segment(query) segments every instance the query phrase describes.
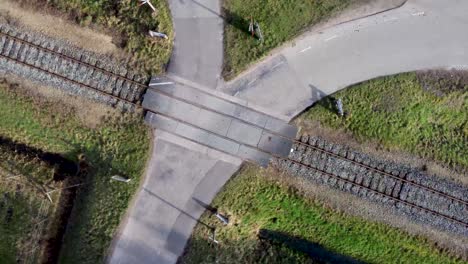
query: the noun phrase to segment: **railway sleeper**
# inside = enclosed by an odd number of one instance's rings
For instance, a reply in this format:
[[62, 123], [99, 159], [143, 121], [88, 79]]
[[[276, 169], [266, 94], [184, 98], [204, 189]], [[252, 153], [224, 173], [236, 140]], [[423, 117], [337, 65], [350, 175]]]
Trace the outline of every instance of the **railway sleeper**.
[[382, 177], [382, 179], [380, 181], [379, 185], [377, 186], [377, 190], [382, 193], [386, 194], [386, 190], [389, 184], [390, 184], [387, 177]]
[[114, 91], [113, 94], [118, 97], [120, 97], [120, 94], [122, 90], [122, 86], [123, 82], [122, 79], [119, 78], [115, 83]]
[[[42, 63], [41, 62], [45, 55], [45, 52], [39, 49], [36, 57], [34, 60], [33, 65], [36, 67], [43, 69], [41, 66]], [[44, 70], [46, 70], [45, 68]]]
[[0, 36], [0, 54], [3, 54], [3, 50], [5, 46], [7, 39], [6, 37], [2, 36]]
[[21, 62], [24, 62], [25, 61], [26, 55], [28, 51], [29, 47], [28, 45], [22, 45], [19, 51], [19, 54], [17, 60]]
[[387, 179], [388, 185], [387, 185], [385, 190], [385, 194], [390, 196], [392, 197], [396, 197], [393, 194], [398, 183], [397, 184], [397, 180], [391, 179]]
[[95, 70], [91, 78], [91, 87], [93, 87], [97, 90], [101, 91], [103, 90], [99, 88], [103, 79], [103, 73], [99, 70]]
[[11, 58], [17, 60], [22, 44], [21, 42], [15, 42], [12, 47], [8, 55]]
[[378, 190], [378, 188], [382, 180], [382, 177], [378, 175], [374, 174], [373, 175], [371, 178], [370, 188], [373, 190]]
[[372, 176], [370, 175], [367, 174], [369, 173], [365, 173], [364, 175], [363, 173], [363, 178], [362, 185], [365, 187], [370, 187], [371, 182], [372, 180]]
[[131, 87], [129, 82], [124, 80], [122, 87], [122, 91], [121, 98], [128, 100], [131, 98], [129, 98], [130, 96], [130, 87]]
[[3, 47], [2, 53], [3, 55], [8, 56], [9, 53], [11, 49], [11, 47], [13, 43], [14, 42], [10, 39], [7, 39], [6, 38], [5, 43]]
[[308, 143], [308, 144], [312, 146], [316, 146], [318, 138], [319, 137], [310, 137]]

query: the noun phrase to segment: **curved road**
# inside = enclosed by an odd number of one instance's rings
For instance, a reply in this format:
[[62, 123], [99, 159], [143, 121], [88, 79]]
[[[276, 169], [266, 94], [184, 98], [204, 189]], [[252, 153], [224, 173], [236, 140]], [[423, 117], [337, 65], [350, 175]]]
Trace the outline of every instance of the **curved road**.
[[261, 106], [277, 110], [281, 114], [292, 118], [321, 98], [353, 84], [377, 77], [397, 73], [431, 68], [464, 67], [468, 65], [468, 0], [409, 0], [403, 7], [373, 16], [347, 23], [318, 32], [308, 34], [295, 41], [295, 45], [287, 47], [271, 58], [257, 66], [247, 74], [223, 87], [224, 91]]

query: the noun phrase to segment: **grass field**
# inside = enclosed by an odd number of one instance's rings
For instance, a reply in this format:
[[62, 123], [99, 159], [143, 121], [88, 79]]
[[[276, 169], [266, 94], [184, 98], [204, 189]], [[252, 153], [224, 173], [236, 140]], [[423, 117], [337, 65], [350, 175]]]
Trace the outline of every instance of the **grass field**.
[[[140, 116], [136, 115], [111, 116], [92, 127], [83, 123], [82, 119], [78, 118], [76, 109], [68, 106], [62, 106], [45, 101], [37, 96], [24, 96], [20, 87], [11, 87], [1, 82], [0, 87], [0, 135], [42, 150], [61, 154], [71, 160], [77, 161], [78, 154], [84, 154], [90, 166], [90, 172], [85, 180], [87, 184], [79, 191], [72, 215], [72, 220], [66, 233], [64, 247], [62, 251], [60, 263], [100, 263], [106, 253], [115, 230], [119, 223], [138, 184], [148, 155], [150, 135]], [[129, 185], [109, 180], [115, 173], [133, 179]], [[80, 107], [89, 107], [84, 104]]]
[[[63, 12], [68, 17], [75, 21], [82, 26], [87, 26], [92, 25], [100, 27], [111, 33], [117, 46], [124, 48], [127, 52], [131, 54], [130, 64], [135, 68], [143, 70], [151, 74], [158, 74], [163, 72], [171, 54], [173, 37], [172, 22], [168, 6], [166, 0], [153, 0], [151, 1], [157, 10], [153, 15], [150, 8], [146, 5], [138, 8], [138, 1], [134, 0], [111, 1], [105, 0], [54, 0], [46, 1], [20, 0], [20, 2], [29, 6], [36, 6], [40, 9], [43, 9], [44, 5]], [[169, 36], [169, 40], [157, 39], [151, 39], [147, 37], [149, 30], [153, 30], [163, 32]]]
[[[15, 191], [16, 186], [6, 185], [4, 181], [0, 181], [0, 232], [1, 236], [0, 243], [0, 263], [17, 263], [17, 260], [24, 260], [29, 256], [29, 260], [35, 262], [39, 257], [40, 250], [35, 251], [34, 247], [39, 244], [40, 240], [30, 236], [34, 229], [37, 218], [40, 202], [40, 198], [26, 195], [22, 192]], [[30, 251], [30, 254], [28, 254], [24, 251]]]
[[[466, 72], [455, 72], [449, 73], [434, 72], [430, 73], [408, 73], [371, 80], [348, 88], [322, 100], [302, 116], [305, 120], [317, 122], [335, 129], [342, 129], [352, 133], [354, 137], [361, 141], [369, 140], [374, 141], [389, 149], [406, 151], [418, 156], [430, 158], [450, 166], [461, 167], [468, 167], [468, 80]], [[350, 114], [344, 119], [337, 116], [334, 107], [334, 100], [341, 97], [344, 105], [344, 110]]]
[[[209, 232], [205, 226], [198, 224], [181, 263], [313, 263], [299, 248], [314, 255], [322, 254], [322, 261], [331, 257], [336, 261], [346, 259], [360, 260], [369, 263], [457, 263], [458, 261], [439, 251], [430, 243], [421, 238], [411, 236], [399, 230], [382, 224], [370, 222], [356, 217], [349, 216], [327, 208], [321, 204], [309, 201], [298, 195], [295, 191], [276, 182], [268, 175], [268, 171], [251, 166], [247, 166], [236, 176], [229, 181], [211, 204], [230, 217], [230, 225], [222, 226], [216, 218], [207, 214], [202, 217], [201, 221], [217, 228], [216, 239], [220, 242], [217, 246], [208, 240]], [[256, 237], [259, 230], [268, 230], [270, 239], [263, 242]]]
[[[302, 0], [290, 1], [268, 0], [264, 1], [254, 0], [249, 1], [239, 0], [224, 0], [224, 13], [226, 17], [226, 22], [224, 40], [225, 56], [223, 75], [225, 79], [232, 79], [239, 73], [244, 70], [251, 64], [264, 56], [274, 48], [295, 37], [302, 31], [311, 25], [318, 23], [342, 10], [356, 0], [322, 0], [318, 1]], [[248, 31], [251, 17], [259, 23], [264, 39], [263, 43], [253, 38]]]

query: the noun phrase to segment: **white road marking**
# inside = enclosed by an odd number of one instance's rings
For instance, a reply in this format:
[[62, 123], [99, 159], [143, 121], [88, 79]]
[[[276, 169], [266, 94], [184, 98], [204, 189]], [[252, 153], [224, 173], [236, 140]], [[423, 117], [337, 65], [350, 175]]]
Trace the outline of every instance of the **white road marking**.
[[339, 36], [335, 35], [326, 39], [325, 38], [325, 42], [327, 42], [338, 37]]
[[414, 13], [411, 15], [416, 16], [424, 16], [425, 14], [426, 13], [422, 11], [420, 12]]
[[280, 62], [271, 68], [271, 70], [272, 70], [281, 65], [282, 63], [283, 65], [283, 61], [281, 62]]
[[149, 85], [151, 86], [156, 86], [167, 85], [174, 84], [174, 82], [163, 82], [159, 83], [155, 83]]
[[302, 53], [312, 48], [310, 46], [300, 51], [299, 53]]
[[248, 83], [248, 86], [255, 82], [256, 81], [258, 80], [256, 79], [253, 80]]

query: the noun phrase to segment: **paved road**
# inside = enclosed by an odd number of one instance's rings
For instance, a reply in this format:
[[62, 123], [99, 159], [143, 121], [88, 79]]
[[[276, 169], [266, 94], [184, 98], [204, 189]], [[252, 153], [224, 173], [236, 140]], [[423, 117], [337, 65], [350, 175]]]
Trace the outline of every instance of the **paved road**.
[[198, 84], [214, 89], [220, 84], [223, 59], [223, 20], [220, 15], [221, 5], [219, 0], [169, 0], [170, 7], [173, 19], [175, 34], [174, 49], [168, 69], [168, 73]]
[[[291, 118], [320, 98], [352, 84], [378, 76], [419, 69], [461, 65], [468, 65], [468, 36], [467, 32], [468, 18], [468, 0], [411, 0], [402, 8], [328, 29], [320, 33], [312, 33], [300, 38], [294, 45], [283, 49], [275, 56], [257, 66], [252, 72], [230, 83], [225, 88], [220, 78], [222, 59], [222, 20], [219, 16], [220, 5], [218, 0], [169, 0], [176, 30], [175, 50], [167, 72], [181, 82], [205, 89], [221, 89], [245, 100], [250, 104], [257, 104], [273, 113]], [[204, 208], [194, 202], [193, 196], [209, 204], [218, 190], [240, 166], [241, 161], [229, 156], [159, 131], [145, 181], [116, 241], [110, 259], [110, 263], [175, 263]]]
[[403, 7], [374, 16], [348, 23], [306, 36], [295, 42], [295, 46], [290, 46], [280, 51], [277, 55], [256, 67], [254, 71], [230, 84], [225, 91], [266, 108], [273, 108], [292, 118], [319, 99], [355, 83], [381, 76], [402, 72], [441, 67], [464, 66], [468, 64], [468, 0], [409, 0]]
[[205, 209], [197, 200], [201, 201], [205, 204], [210, 204], [215, 195], [241, 164], [241, 160], [214, 150], [210, 149], [161, 131], [157, 131], [153, 146], [153, 152], [143, 185], [138, 193], [134, 204], [121, 228], [121, 233], [117, 236], [108, 263], [123, 264], [148, 263], [167, 264], [175, 263], [182, 252], [189, 237], [198, 219]]

